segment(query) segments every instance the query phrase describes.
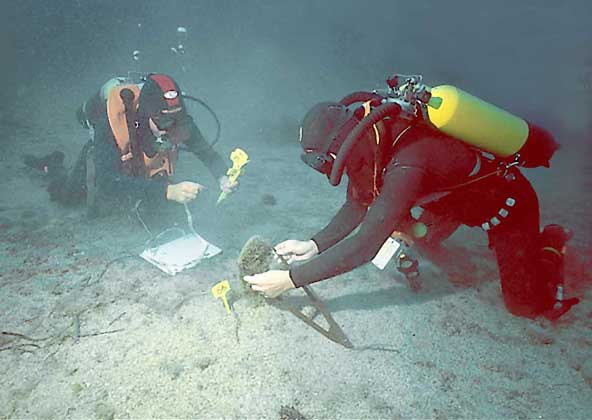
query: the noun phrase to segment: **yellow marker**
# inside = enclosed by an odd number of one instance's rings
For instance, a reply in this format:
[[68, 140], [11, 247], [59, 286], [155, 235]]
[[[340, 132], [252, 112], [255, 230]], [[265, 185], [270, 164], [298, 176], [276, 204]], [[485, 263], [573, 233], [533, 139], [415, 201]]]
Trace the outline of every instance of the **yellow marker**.
[[223, 302], [225, 309], [230, 316], [231, 312], [229, 302], [228, 304], [227, 293], [231, 290], [228, 280], [223, 280], [215, 285], [211, 288], [212, 293], [215, 298], [220, 298]]
[[[232, 167], [228, 169], [226, 174], [228, 177], [230, 182], [235, 182], [241, 173], [241, 168], [249, 162], [247, 153], [240, 148], [236, 148], [230, 155], [230, 159], [234, 162]], [[227, 192], [222, 192], [218, 197], [217, 204], [218, 204], [227, 197]]]

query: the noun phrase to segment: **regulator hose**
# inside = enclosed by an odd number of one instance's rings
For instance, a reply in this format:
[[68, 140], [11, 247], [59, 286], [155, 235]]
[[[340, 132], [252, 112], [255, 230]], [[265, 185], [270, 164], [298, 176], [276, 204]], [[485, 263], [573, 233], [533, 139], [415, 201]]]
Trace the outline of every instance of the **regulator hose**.
[[221, 124], [219, 119], [217, 115], [209, 105], [204, 101], [196, 97], [186, 94], [182, 94], [183, 98], [185, 98], [196, 102], [206, 109], [210, 113], [214, 120], [217, 128], [216, 134], [213, 141], [209, 144], [213, 146], [219, 141], [221, 133]]
[[351, 151], [360, 138], [366, 134], [368, 130], [372, 129], [373, 125], [388, 117], [396, 117], [401, 111], [401, 105], [391, 102], [380, 105], [369, 113], [367, 117], [362, 120], [349, 134], [339, 150], [331, 171], [330, 180], [331, 185], [336, 186], [340, 183], [345, 168], [345, 164]]
[[346, 96], [339, 101], [340, 104], [347, 106], [349, 106], [355, 103], [361, 102], [374, 101], [373, 106], [378, 106], [384, 98], [384, 97], [379, 94], [370, 92], [362, 91], [357, 91], [359, 92], [354, 92]]

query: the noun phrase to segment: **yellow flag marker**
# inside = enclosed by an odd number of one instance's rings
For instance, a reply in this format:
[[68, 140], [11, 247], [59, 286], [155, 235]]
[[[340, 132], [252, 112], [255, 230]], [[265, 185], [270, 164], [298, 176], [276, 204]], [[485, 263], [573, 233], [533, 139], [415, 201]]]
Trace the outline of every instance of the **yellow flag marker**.
[[231, 311], [229, 303], [228, 304], [227, 293], [231, 290], [230, 285], [228, 280], [223, 280], [213, 286], [211, 290], [214, 297], [218, 299], [218, 298], [222, 300], [225, 308], [228, 314], [230, 315]]
[[[233, 162], [233, 166], [227, 170], [226, 174], [231, 182], [235, 182], [241, 173], [242, 167], [248, 163], [249, 161], [247, 153], [243, 149], [237, 148], [230, 154], [230, 158]], [[217, 203], [218, 204], [225, 199], [228, 194], [222, 191], [218, 198]]]

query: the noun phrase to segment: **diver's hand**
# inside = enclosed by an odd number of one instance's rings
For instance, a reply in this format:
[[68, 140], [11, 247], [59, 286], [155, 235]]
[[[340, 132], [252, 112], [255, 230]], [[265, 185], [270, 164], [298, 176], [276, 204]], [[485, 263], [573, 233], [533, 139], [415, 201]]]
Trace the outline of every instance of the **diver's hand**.
[[253, 291], [260, 292], [267, 298], [275, 298], [287, 290], [295, 288], [295, 286], [290, 276], [289, 271], [285, 270], [271, 270], [269, 271], [251, 276], [244, 276], [243, 280], [250, 284]]
[[205, 188], [202, 185], [194, 182], [185, 181], [175, 184], [171, 184], [167, 186], [166, 196], [167, 200], [174, 201], [183, 204], [191, 201], [195, 199], [200, 191]]
[[292, 240], [287, 240], [282, 242], [274, 247], [277, 254], [282, 257], [289, 264], [299, 261], [304, 261], [316, 256], [319, 252], [317, 245], [313, 240], [306, 241]]
[[224, 176], [220, 177], [219, 182], [220, 190], [225, 193], [228, 194], [233, 192], [238, 186], [238, 181], [231, 181], [228, 176], [224, 175]]

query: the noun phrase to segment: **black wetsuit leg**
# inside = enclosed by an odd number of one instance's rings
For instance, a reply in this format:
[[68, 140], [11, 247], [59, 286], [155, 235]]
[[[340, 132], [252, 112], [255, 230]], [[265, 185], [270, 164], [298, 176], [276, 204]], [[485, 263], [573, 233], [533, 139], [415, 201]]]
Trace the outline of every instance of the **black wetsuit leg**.
[[544, 270], [540, 260], [541, 250], [539, 227], [539, 206], [536, 193], [526, 178], [517, 171], [515, 179], [508, 188], [508, 196], [516, 199], [516, 206], [510, 210], [510, 215], [499, 226], [492, 228], [489, 232], [489, 239], [496, 256], [500, 275], [502, 293], [505, 305], [510, 312], [515, 315], [534, 318], [553, 305], [554, 296], [549, 285], [553, 280], [554, 273]]
[[48, 174], [50, 181], [47, 189], [50, 195], [51, 200], [69, 206], [75, 206], [81, 204], [86, 198], [86, 166], [87, 154], [91, 144], [90, 139], [80, 152], [75, 164], [69, 174], [64, 170], [55, 171]]

